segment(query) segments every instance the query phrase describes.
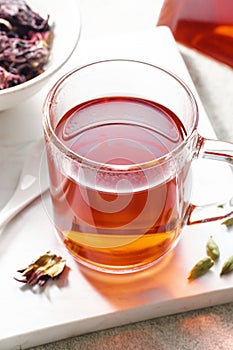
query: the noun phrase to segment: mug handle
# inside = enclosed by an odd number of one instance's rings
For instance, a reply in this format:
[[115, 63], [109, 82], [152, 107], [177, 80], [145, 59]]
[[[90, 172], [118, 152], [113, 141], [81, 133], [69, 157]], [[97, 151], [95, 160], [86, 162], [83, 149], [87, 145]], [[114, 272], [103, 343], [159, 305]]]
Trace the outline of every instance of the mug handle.
[[[229, 165], [233, 166], [233, 143], [217, 140], [211, 139], [207, 139], [198, 134], [197, 147], [197, 151], [195, 155], [195, 159], [206, 159], [222, 161], [229, 164]], [[233, 214], [233, 192], [232, 196], [228, 202], [219, 205], [219, 208], [224, 209], [221, 211], [227, 212], [226, 214], [222, 214], [217, 216], [210, 217], [206, 217], [202, 219], [192, 220], [192, 216], [196, 210], [207, 209], [211, 207], [216, 206], [216, 204], [211, 204], [199, 206], [195, 205], [191, 203], [188, 210], [187, 217], [187, 224], [190, 225], [208, 222], [218, 220], [225, 219], [229, 217]], [[229, 189], [233, 190], [233, 186]]]

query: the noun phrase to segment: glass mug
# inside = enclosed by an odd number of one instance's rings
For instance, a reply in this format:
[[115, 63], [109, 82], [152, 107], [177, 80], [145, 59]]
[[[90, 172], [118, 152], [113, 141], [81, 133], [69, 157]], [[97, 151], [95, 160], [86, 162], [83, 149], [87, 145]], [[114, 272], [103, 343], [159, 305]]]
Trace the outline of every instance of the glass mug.
[[53, 222], [59, 237], [67, 249], [79, 263], [97, 270], [114, 273], [125, 273], [137, 271], [153, 265], [176, 245], [183, 226], [187, 223], [188, 214], [193, 208], [190, 202], [192, 184], [191, 167], [192, 160], [198, 157], [223, 160], [232, 164], [233, 154], [233, 145], [225, 142], [205, 139], [197, 133], [198, 117], [197, 103], [191, 91], [180, 79], [162, 68], [138, 61], [117, 59], [93, 63], [76, 69], [62, 77], [51, 89], [44, 104], [43, 113], [43, 123], [50, 179], [50, 188], [53, 212]]

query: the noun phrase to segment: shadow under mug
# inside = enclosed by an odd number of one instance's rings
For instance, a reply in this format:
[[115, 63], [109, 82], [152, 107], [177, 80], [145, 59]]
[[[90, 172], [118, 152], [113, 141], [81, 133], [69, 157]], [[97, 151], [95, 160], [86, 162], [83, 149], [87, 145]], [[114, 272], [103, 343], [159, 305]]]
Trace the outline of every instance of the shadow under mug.
[[126, 273], [140, 270], [152, 265], [170, 251], [176, 245], [183, 226], [189, 223], [187, 219], [194, 207], [190, 202], [192, 185], [191, 164], [194, 159], [207, 158], [233, 163], [233, 144], [221, 141], [205, 139], [197, 132], [198, 120], [198, 109], [194, 96], [186, 84], [176, 76], [162, 68], [144, 62], [117, 59], [97, 62], [76, 69], [62, 77], [51, 89], [44, 104], [43, 115], [43, 123], [50, 179], [50, 189], [53, 212], [53, 222], [59, 237], [67, 249], [79, 263], [97, 270], [114, 273]]

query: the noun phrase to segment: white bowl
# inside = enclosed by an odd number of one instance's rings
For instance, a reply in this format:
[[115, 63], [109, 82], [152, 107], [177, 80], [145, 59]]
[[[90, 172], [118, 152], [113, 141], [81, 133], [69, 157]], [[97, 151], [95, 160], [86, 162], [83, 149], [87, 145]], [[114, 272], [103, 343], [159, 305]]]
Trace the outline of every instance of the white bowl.
[[50, 58], [44, 72], [39, 75], [38, 76], [16, 86], [1, 90], [0, 91], [0, 110], [5, 110], [13, 107], [26, 100], [41, 89], [48, 81], [55, 72], [65, 64], [73, 52], [78, 42], [80, 34], [81, 26], [80, 14], [77, 0], [67, 0], [63, 1], [53, 0], [26, 0], [26, 2], [34, 11], [39, 13], [42, 17], [46, 18], [48, 14], [50, 16], [49, 23], [54, 25], [53, 31], [54, 35]]

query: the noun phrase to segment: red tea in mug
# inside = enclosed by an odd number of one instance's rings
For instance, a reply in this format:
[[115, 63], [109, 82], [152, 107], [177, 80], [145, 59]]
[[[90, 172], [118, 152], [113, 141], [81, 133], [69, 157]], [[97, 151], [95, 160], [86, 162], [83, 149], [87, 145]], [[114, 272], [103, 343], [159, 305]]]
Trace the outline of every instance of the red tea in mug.
[[194, 48], [205, 54], [226, 64], [233, 67], [233, 0], [165, 0], [157, 25], [165, 25], [170, 27], [176, 40], [182, 44], [189, 47]]
[[[181, 144], [186, 134], [183, 125], [177, 116], [167, 108], [157, 103], [137, 98], [125, 97], [108, 97], [89, 101], [74, 107], [65, 114], [56, 127], [55, 132], [57, 136], [68, 150], [92, 162], [92, 168], [84, 165], [73, 169], [70, 164], [61, 169], [54, 158], [49, 159], [51, 182], [51, 192], [53, 204], [55, 225], [61, 239], [73, 256], [87, 264], [91, 261], [94, 266], [120, 270], [126, 267], [139, 267], [151, 263], [170, 250], [181, 230], [181, 223], [186, 209], [184, 199], [185, 185], [189, 189], [188, 176], [189, 162], [179, 171], [174, 170], [174, 175], [169, 178], [161, 176], [161, 167], [157, 170], [156, 165], [149, 168], [143, 167], [144, 163], [153, 163], [157, 159], [167, 154]], [[144, 119], [155, 119], [157, 127], [150, 127], [143, 124]], [[88, 120], [88, 118], [97, 119], [95, 124], [82, 126], [81, 120]], [[137, 116], [142, 122], [131, 122]], [[105, 164], [103, 169], [99, 165], [95, 167], [95, 164]], [[98, 115], [101, 115], [101, 123], [98, 123]]]

